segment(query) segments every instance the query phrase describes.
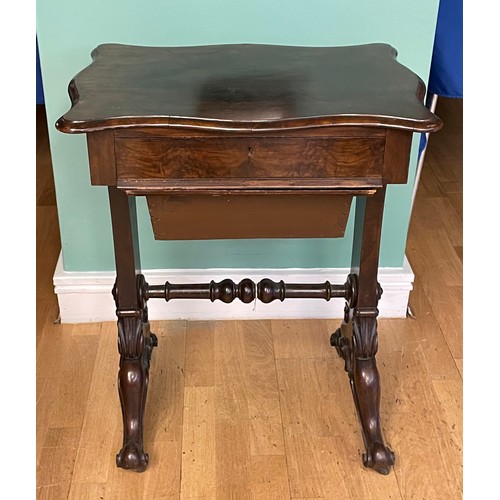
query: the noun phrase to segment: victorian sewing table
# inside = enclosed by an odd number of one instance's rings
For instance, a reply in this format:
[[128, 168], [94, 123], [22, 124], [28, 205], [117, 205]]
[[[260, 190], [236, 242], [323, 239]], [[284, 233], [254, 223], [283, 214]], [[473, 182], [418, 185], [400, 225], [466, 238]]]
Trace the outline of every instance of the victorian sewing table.
[[[344, 322], [329, 340], [345, 362], [365, 444], [364, 465], [386, 475], [395, 461], [393, 452], [384, 444], [379, 414], [380, 386], [376, 362], [378, 301], [382, 293], [377, 277], [380, 239], [386, 184], [407, 182], [410, 147], [413, 132], [434, 132], [442, 126], [440, 120], [422, 105], [425, 87], [420, 78], [396, 61], [396, 50], [385, 44], [330, 48], [315, 48], [260, 45], [231, 45], [165, 48], [104, 44], [92, 51], [93, 62], [73, 79], [68, 87], [73, 107], [55, 124], [61, 132], [87, 134], [91, 184], [108, 186], [117, 273], [113, 294], [116, 304], [120, 361], [118, 381], [124, 428], [123, 448], [117, 456], [117, 466], [143, 472], [149, 460], [143, 448], [143, 422], [151, 351], [158, 341], [149, 327], [146, 303], [150, 298], [178, 299], [201, 298], [230, 302], [237, 298], [248, 304], [256, 298], [264, 302], [300, 297], [329, 299], [336, 296], [346, 300]], [[292, 284], [265, 279], [256, 284], [247, 278], [237, 284], [228, 279], [218, 283], [149, 285], [140, 271], [134, 197], [146, 196], [156, 239], [290, 238], [333, 238], [343, 236], [352, 198], [356, 197], [351, 273], [344, 284]]]

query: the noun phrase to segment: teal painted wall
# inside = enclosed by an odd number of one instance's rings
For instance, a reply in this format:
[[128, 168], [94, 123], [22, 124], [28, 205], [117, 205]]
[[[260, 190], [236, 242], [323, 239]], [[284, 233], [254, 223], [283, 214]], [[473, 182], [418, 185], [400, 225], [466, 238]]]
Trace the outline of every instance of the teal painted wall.
[[[106, 188], [90, 186], [85, 137], [66, 135], [55, 130], [54, 123], [70, 106], [66, 85], [76, 73], [91, 62], [90, 51], [101, 43], [119, 43], [145, 45], [196, 45], [234, 43], [260, 43], [290, 45], [325, 46], [386, 42], [397, 48], [400, 60], [427, 82], [430, 65], [439, 0], [412, 2], [397, 0], [279, 0], [271, 1], [211, 0], [88, 0], [84, 2], [69, 2], [65, 0], [46, 0], [37, 4], [37, 29], [60, 225], [64, 267], [68, 271], [97, 271], [114, 269], [111, 231]], [[144, 199], [139, 199], [139, 227], [141, 238], [142, 269], [167, 268], [267, 267], [272, 268], [348, 267], [352, 237], [352, 210], [345, 238], [324, 240], [261, 240], [182, 242], [158, 242], [154, 240]], [[386, 267], [400, 267], [403, 262], [409, 219], [413, 181], [403, 186], [390, 186], [384, 220], [380, 265]], [[414, 179], [419, 139], [415, 137], [412, 149], [410, 179]]]

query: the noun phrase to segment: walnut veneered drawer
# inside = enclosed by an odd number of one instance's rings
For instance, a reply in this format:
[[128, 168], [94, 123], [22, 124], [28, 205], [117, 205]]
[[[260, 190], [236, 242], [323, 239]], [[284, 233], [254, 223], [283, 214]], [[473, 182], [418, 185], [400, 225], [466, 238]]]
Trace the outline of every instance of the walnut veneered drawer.
[[200, 138], [153, 137], [121, 138], [117, 137], [115, 143], [118, 179], [257, 179], [302, 178], [306, 179], [339, 178], [381, 177], [384, 155], [385, 137], [343, 137], [335, 138], [313, 137], [304, 138], [300, 137], [222, 137]]

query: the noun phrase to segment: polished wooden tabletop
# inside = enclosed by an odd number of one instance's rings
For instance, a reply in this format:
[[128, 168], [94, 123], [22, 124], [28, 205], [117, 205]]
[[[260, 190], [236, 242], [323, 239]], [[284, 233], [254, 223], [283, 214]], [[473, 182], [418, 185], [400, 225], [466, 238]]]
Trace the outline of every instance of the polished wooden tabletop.
[[68, 87], [73, 107], [55, 124], [59, 130], [69, 133], [84, 133], [113, 128], [163, 126], [242, 132], [337, 126], [364, 125], [418, 131], [432, 131], [440, 128], [442, 122], [422, 104], [426, 86], [419, 77], [396, 60], [397, 51], [386, 43], [339, 47], [303, 47], [247, 44], [180, 47], [145, 47], [103, 43], [92, 52], [93, 62], [73, 79]]

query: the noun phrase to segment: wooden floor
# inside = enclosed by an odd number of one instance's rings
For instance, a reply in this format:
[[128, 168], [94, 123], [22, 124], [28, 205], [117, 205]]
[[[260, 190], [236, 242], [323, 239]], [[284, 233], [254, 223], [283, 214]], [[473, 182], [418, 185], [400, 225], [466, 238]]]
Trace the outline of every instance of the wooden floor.
[[329, 336], [339, 321], [154, 322], [152, 326], [159, 338], [159, 346], [153, 354], [145, 431], [146, 449], [150, 454], [150, 466], [143, 475], [115, 468], [115, 455], [121, 444], [121, 420], [116, 382], [118, 359], [115, 323], [57, 325], [58, 309], [52, 286], [52, 275], [60, 247], [55, 202], [43, 109], [39, 109], [37, 168], [37, 497], [47, 499], [264, 499], [419, 499], [446, 500], [462, 498], [462, 100], [439, 100], [437, 112], [445, 121], [445, 129], [432, 136], [413, 214], [406, 252], [417, 278], [410, 302], [415, 319], [380, 320], [378, 364], [382, 379], [381, 411], [386, 439], [397, 455], [395, 470], [385, 477], [362, 467], [363, 445], [343, 364], [329, 344]]

